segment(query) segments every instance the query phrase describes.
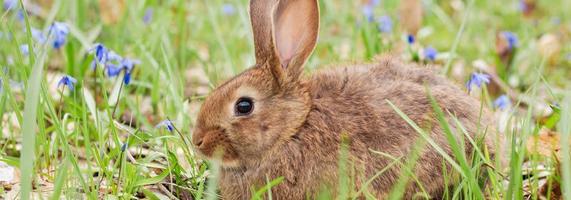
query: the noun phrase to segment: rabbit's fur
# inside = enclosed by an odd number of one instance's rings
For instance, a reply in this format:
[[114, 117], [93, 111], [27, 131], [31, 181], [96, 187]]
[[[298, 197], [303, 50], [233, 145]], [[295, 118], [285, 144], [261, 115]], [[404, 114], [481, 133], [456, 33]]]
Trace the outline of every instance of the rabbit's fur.
[[[302, 199], [314, 197], [323, 189], [328, 189], [335, 195], [339, 180], [339, 156], [341, 142], [345, 137], [349, 147], [348, 171], [354, 189], [363, 189], [362, 185], [394, 160], [372, 151], [383, 152], [405, 163], [420, 139], [419, 135], [387, 102], [391, 102], [430, 135], [435, 142], [448, 154], [453, 154], [428, 97], [427, 88], [445, 113], [453, 131], [461, 142], [462, 132], [451, 116], [456, 117], [473, 139], [481, 138], [477, 130], [487, 130], [490, 119], [485, 111], [480, 119], [480, 103], [445, 78], [427, 68], [402, 63], [387, 56], [374, 64], [346, 66], [317, 72], [308, 77], [302, 76], [303, 66], [315, 46], [319, 24], [319, 14], [316, 0], [252, 0], [250, 5], [256, 55], [256, 65], [221, 85], [209, 95], [201, 107], [192, 138], [196, 151], [204, 157], [222, 161], [219, 188], [224, 199], [249, 199], [253, 189], [259, 189], [275, 178], [284, 177], [283, 181], [272, 189], [272, 198], [277, 199]], [[421, 150], [413, 172], [421, 185], [410, 179], [404, 198], [411, 199], [416, 192], [425, 191], [433, 198], [441, 195], [446, 184], [443, 172], [450, 173], [454, 171], [434, 148], [427, 145]], [[385, 197], [400, 177], [410, 175], [400, 171], [404, 165], [396, 164], [374, 179], [367, 187], [367, 192], [379, 198]], [[246, 115], [237, 115], [235, 109], [236, 100], [244, 97], [252, 98], [254, 105], [253, 113]], [[495, 147], [490, 133], [483, 140], [493, 157]], [[465, 155], [471, 155], [473, 149], [468, 140], [464, 140]], [[454, 184], [454, 177], [446, 181]]]

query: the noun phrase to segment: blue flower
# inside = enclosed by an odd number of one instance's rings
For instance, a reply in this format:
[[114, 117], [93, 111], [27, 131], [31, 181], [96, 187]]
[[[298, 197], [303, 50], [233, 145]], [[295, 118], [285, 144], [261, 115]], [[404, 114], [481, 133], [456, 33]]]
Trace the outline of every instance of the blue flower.
[[411, 45], [415, 43], [415, 39], [414, 35], [410, 34], [408, 35], [407, 36], [407, 40], [408, 44], [412, 44]]
[[362, 12], [366, 19], [370, 22], [374, 21], [374, 7], [368, 4], [362, 7]]
[[10, 10], [16, 7], [18, 2], [17, 0], [4, 0], [3, 4], [4, 8], [4, 10]]
[[21, 8], [16, 14], [16, 19], [21, 22], [23, 22], [25, 18], [24, 16], [24, 12]]
[[44, 43], [46, 40], [46, 38], [42, 31], [39, 31], [41, 30], [34, 28], [29, 29], [31, 30], [32, 37], [36, 40], [36, 42], [40, 43]]
[[380, 4], [380, 0], [369, 0], [362, 8], [362, 12], [365, 17], [369, 22], [373, 22], [374, 20], [374, 8]]
[[91, 69], [96, 69], [97, 63], [104, 64], [106, 72], [109, 77], [113, 77], [119, 75], [124, 70], [125, 74], [123, 79], [123, 82], [128, 85], [131, 80], [132, 71], [135, 65], [140, 63], [140, 61], [121, 57], [121, 56], [114, 52], [115, 51], [110, 50], [103, 45], [98, 43], [89, 51], [94, 53], [95, 55], [94, 59], [91, 64]]
[[389, 16], [386, 15], [379, 17], [377, 20], [378, 25], [377, 26], [379, 31], [384, 33], [388, 33], [392, 32], [393, 27], [393, 23], [391, 18]]
[[437, 50], [430, 46], [429, 46], [425, 48], [423, 54], [424, 52], [424, 57], [429, 60], [432, 61], [434, 61], [435, 60], [438, 53]]
[[54, 22], [50, 27], [50, 32], [53, 36], [54, 37], [53, 44], [53, 48], [58, 49], [62, 47], [65, 44], [67, 35], [69, 34], [69, 30], [68, 26], [64, 23], [60, 22]]
[[377, 6], [380, 5], [381, 1], [382, 0], [369, 0], [368, 4], [373, 6]]
[[114, 64], [108, 64], [104, 67], [106, 67], [108, 77], [112, 77], [116, 76], [121, 72], [123, 68]]
[[112, 57], [114, 59], [118, 59], [115, 57], [121, 57], [112, 52], [110, 53], [110, 52], [103, 44], [97, 43], [94, 47], [89, 50], [90, 53], [94, 53], [95, 55], [94, 59], [91, 63], [91, 67], [94, 71], [95, 70], [98, 63], [101, 64], [107, 64], [111, 53], [111, 58]]
[[533, 3], [527, 2], [525, 1], [527, 0], [520, 0], [518, 6], [519, 11], [523, 12], [524, 14], [528, 14], [533, 11], [534, 7]]
[[466, 84], [468, 91], [469, 93], [472, 89], [472, 86], [475, 85], [480, 88], [481, 88], [482, 84], [488, 84], [490, 81], [490, 76], [486, 74], [474, 72], [475, 73], [472, 73], [470, 78]]
[[222, 13], [225, 15], [230, 16], [235, 14], [236, 13], [236, 9], [235, 8], [232, 4], [227, 3], [222, 5]]
[[120, 152], [125, 152], [126, 148], [127, 150], [128, 144], [127, 142], [126, 142], [122, 144], [120, 150], [122, 151]]
[[124, 82], [127, 86], [130, 83], [132, 71], [134, 67], [136, 64], [140, 64], [140, 61], [136, 60], [128, 59], [129, 58], [124, 58], [121, 62], [122, 67], [125, 71]]
[[123, 60], [122, 58], [121, 64], [124, 69], [129, 72], [134, 68], [134, 65], [140, 64], [140, 61], [138, 60], [131, 59], [125, 58]]
[[103, 44], [97, 43], [93, 48], [88, 51], [90, 52], [94, 52], [95, 54], [95, 58], [94, 60], [100, 63], [105, 63], [107, 59], [107, 54], [108, 50], [107, 49]]
[[123, 58], [115, 52], [111, 50], [108, 50], [107, 53], [106, 58], [106, 62], [120, 62]]
[[29, 48], [28, 44], [22, 44], [24, 45], [20, 45], [20, 50], [22, 54], [22, 55], [27, 56], [29, 55]]
[[155, 128], [166, 128], [169, 132], [173, 132], [174, 131], [174, 127], [171, 121], [167, 119], [168, 120], [165, 120], [156, 125]]
[[107, 73], [109, 77], [113, 77], [119, 75], [121, 71], [125, 72], [124, 80], [123, 78], [124, 83], [128, 85], [130, 83], [132, 71], [135, 65], [140, 63], [140, 61], [126, 58], [122, 58], [118, 66], [112, 63], [110, 63], [106, 64]]
[[505, 31], [501, 32], [501, 33], [504, 38], [505, 38], [508, 43], [508, 47], [510, 51], [518, 46], [518, 40], [517, 36], [513, 33], [508, 31]]
[[74, 90], [74, 84], [77, 83], [77, 80], [74, 78], [70, 76], [66, 75], [64, 75], [60, 80], [58, 83], [58, 87], [62, 85], [67, 86], [70, 90]]
[[143, 17], [143, 21], [145, 24], [149, 24], [151, 22], [153, 15], [153, 9], [151, 8], [147, 8], [149, 9], [146, 9]]
[[500, 109], [500, 110], [504, 110], [510, 106], [511, 104], [510, 98], [505, 95], [501, 95], [501, 96], [497, 98], [494, 102], [494, 107]]
[[131, 74], [133, 73], [129, 72], [126, 72], [126, 73], [123, 79], [124, 84], [127, 85], [130, 83], [131, 79]]

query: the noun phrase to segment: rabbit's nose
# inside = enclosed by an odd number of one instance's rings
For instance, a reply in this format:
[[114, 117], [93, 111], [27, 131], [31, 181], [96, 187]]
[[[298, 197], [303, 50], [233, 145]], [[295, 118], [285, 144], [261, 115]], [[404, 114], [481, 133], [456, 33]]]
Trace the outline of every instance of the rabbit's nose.
[[196, 147], [200, 148], [203, 143], [203, 139], [201, 138], [197, 139], [193, 139], [193, 143]]
[[205, 133], [204, 131], [196, 130], [195, 131], [192, 137], [192, 143], [196, 146], [194, 147], [200, 148], [203, 143], [203, 138], [204, 140]]

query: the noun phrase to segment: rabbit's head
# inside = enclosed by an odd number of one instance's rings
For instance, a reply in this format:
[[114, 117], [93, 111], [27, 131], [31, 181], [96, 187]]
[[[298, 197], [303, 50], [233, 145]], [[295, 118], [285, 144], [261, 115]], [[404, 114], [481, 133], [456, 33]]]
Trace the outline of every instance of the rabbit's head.
[[208, 158], [221, 158], [223, 167], [236, 167], [248, 163], [255, 163], [261, 161], [284, 142], [291, 139], [305, 120], [310, 108], [310, 97], [302, 75], [304, 65], [315, 47], [319, 28], [319, 12], [317, 0], [251, 0], [250, 5], [250, 15], [253, 30], [256, 62], [254, 66], [219, 86], [207, 97], [202, 106], [198, 116], [192, 139], [195, 148], [199, 153]]

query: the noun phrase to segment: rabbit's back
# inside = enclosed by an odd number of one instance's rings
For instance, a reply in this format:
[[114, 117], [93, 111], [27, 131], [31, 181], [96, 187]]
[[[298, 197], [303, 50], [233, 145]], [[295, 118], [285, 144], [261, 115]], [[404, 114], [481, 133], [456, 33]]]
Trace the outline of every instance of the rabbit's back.
[[[364, 164], [363, 169], [365, 181], [381, 170], [388, 166], [393, 160], [370, 150], [379, 151], [390, 155], [394, 158], [402, 157], [407, 158], [417, 143], [419, 134], [390, 106], [389, 101], [401, 110], [420, 127], [427, 132], [444, 151], [451, 155], [451, 150], [434, 112], [426, 91], [429, 90], [444, 112], [454, 115], [472, 137], [477, 131], [478, 126], [480, 105], [476, 99], [472, 98], [446, 78], [425, 67], [408, 66], [389, 59], [384, 59], [378, 63], [367, 65], [341, 67], [316, 73], [311, 77], [310, 84], [312, 99], [312, 109], [306, 121], [314, 127], [328, 126], [324, 129], [336, 134], [347, 133], [350, 138], [353, 156]], [[425, 148], [419, 157], [415, 174], [425, 190], [434, 196], [442, 193], [444, 182], [442, 165], [446, 161], [432, 148]], [[371, 189], [381, 196], [391, 188], [400, 176], [398, 164], [388, 170], [372, 182]], [[411, 184], [407, 190], [407, 197], [421, 190], [417, 184]], [[447, 117], [451, 128], [455, 130], [458, 125], [451, 117]], [[468, 141], [464, 141], [467, 154], [473, 151]], [[448, 165], [446, 171], [451, 172]], [[461, 134], [460, 130], [454, 133]]]

